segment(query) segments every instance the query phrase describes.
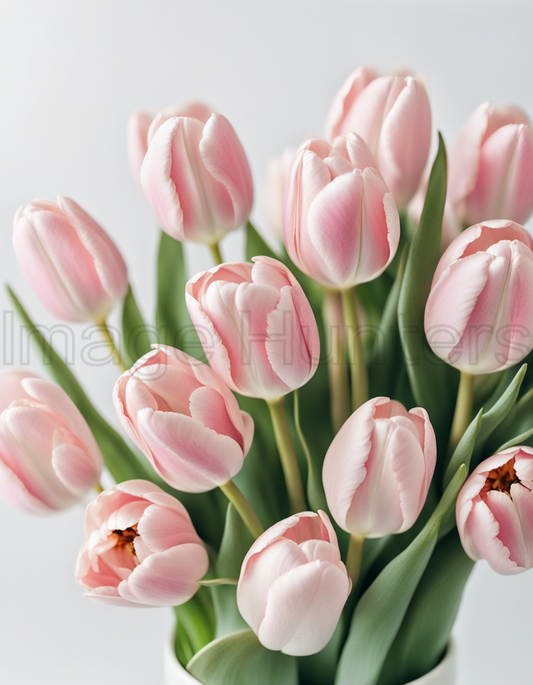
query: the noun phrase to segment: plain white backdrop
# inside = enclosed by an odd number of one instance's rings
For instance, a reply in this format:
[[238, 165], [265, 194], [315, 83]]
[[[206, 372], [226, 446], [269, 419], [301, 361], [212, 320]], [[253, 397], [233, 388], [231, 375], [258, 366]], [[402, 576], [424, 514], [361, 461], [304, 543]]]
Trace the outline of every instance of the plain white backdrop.
[[[350, 71], [365, 63], [386, 71], [405, 65], [426, 75], [436, 124], [450, 143], [466, 118], [484, 100], [519, 102], [533, 115], [533, 5], [527, 1], [433, 1], [249, 0], [0, 0], [0, 279], [13, 285], [33, 316], [46, 325], [54, 324], [23, 280], [11, 248], [12, 217], [17, 207], [36, 197], [52, 198], [60, 193], [74, 198], [106, 227], [126, 257], [135, 291], [147, 319], [154, 315], [154, 264], [157, 240], [155, 221], [130, 176], [125, 149], [125, 125], [131, 111], [202, 98], [231, 119], [249, 155], [258, 197], [269, 157], [314, 132], [321, 134], [330, 100]], [[16, 512], [0, 501], [2, 548], [0, 559], [0, 682], [6, 685], [156, 685], [162, 682], [162, 646], [172, 618], [168, 610], [128, 610], [98, 606], [85, 599], [73, 579], [73, 564], [82, 539], [82, 507], [45, 519], [36, 519]], [[455, 633], [459, 647], [460, 685], [529, 685], [533, 680], [530, 649], [533, 642], [533, 571], [511, 579], [497, 576], [484, 564], [478, 564], [467, 588]], [[117, 374], [113, 366], [89, 367], [80, 364], [76, 372], [91, 398], [112, 421], [110, 395]], [[5, 314], [0, 338], [2, 365], [22, 363], [17, 326], [12, 323], [9, 304], [2, 291], [0, 305]], [[236, 233], [221, 244], [225, 258], [240, 258], [243, 239]], [[191, 271], [210, 266], [208, 251], [200, 247], [189, 250]], [[77, 326], [75, 355], [79, 363], [82, 326]], [[38, 371], [39, 359], [33, 355], [30, 363]]]

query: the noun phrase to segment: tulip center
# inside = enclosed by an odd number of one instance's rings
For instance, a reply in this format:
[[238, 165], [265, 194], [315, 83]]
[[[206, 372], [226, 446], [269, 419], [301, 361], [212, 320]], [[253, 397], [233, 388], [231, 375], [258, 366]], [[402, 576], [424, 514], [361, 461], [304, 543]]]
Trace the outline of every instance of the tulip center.
[[511, 486], [514, 484], [519, 484], [521, 482], [516, 473], [514, 466], [515, 462], [515, 457], [502, 466], [492, 470], [489, 473], [485, 485], [481, 492], [481, 496], [486, 495], [489, 491], [494, 490], [502, 492], [511, 497]]
[[128, 549], [133, 556], [137, 556], [134, 545], [134, 539], [138, 536], [137, 525], [134, 525], [123, 530], [116, 529], [111, 532], [115, 540], [115, 547]]

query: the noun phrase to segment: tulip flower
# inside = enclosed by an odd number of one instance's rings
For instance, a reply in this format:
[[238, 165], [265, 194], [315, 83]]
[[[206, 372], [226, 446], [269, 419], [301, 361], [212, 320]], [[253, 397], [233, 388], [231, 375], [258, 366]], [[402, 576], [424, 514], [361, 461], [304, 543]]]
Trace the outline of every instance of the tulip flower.
[[254, 427], [252, 418], [245, 412], [240, 411], [237, 401], [231, 392], [210, 368], [178, 350], [160, 345], [139, 359], [133, 368], [122, 375], [116, 384], [113, 396], [114, 407], [120, 424], [130, 439], [139, 446], [161, 477], [169, 484], [179, 490], [187, 492], [205, 492], [225, 484], [240, 471], [252, 442]]
[[204, 350], [213, 369], [231, 389], [243, 395], [274, 401], [305, 384], [315, 374], [319, 357], [319, 336], [313, 312], [300, 285], [291, 273], [282, 263], [267, 257], [254, 257], [254, 263], [227, 263], [197, 275], [186, 285], [186, 303], [195, 327], [203, 332]]
[[523, 227], [511, 221], [488, 221], [469, 228], [453, 241], [442, 257], [437, 267], [425, 312], [425, 329], [428, 342], [437, 356], [461, 371], [471, 375], [486, 374], [505, 369], [521, 361], [533, 348], [533, 239]]
[[316, 139], [308, 141], [300, 150], [290, 173], [284, 211], [284, 227], [285, 243], [289, 256], [299, 269], [324, 286], [336, 290], [345, 290], [378, 277], [391, 262], [396, 252], [400, 236], [399, 216], [391, 193], [376, 167], [376, 163], [367, 146], [360, 136], [350, 133], [336, 139], [332, 144]]
[[16, 254], [24, 274], [45, 308], [59, 318], [70, 321], [85, 321], [101, 324], [117, 302], [125, 297], [128, 287], [126, 266], [118, 250], [107, 234], [77, 203], [67, 197], [59, 197], [57, 203], [46, 200], [33, 200], [31, 205], [20, 207], [15, 216], [13, 241]]
[[533, 135], [528, 117], [518, 106], [495, 106], [487, 101], [477, 109], [463, 127], [450, 154], [448, 196], [460, 220], [467, 226], [490, 219], [505, 219], [525, 223], [533, 211]]
[[456, 507], [457, 525], [465, 552], [475, 561], [485, 559], [496, 572], [502, 574], [517, 574], [533, 567], [533, 449], [524, 445], [507, 449], [482, 462], [468, 478], [459, 494]]
[[232, 126], [224, 116], [215, 113], [206, 121], [188, 116], [173, 117], [163, 122], [154, 120], [149, 131], [149, 145], [141, 171], [141, 185], [148, 202], [164, 231], [177, 240], [216, 245], [225, 234], [238, 228], [247, 220], [251, 210], [253, 198], [253, 186], [250, 168], [243, 148]]
[[317, 513], [307, 512], [297, 514], [275, 524], [256, 540], [243, 561], [237, 589], [237, 602], [240, 613], [266, 648], [297, 656], [309, 655], [320, 651], [330, 641], [351, 588], [351, 583], [341, 559], [337, 539], [329, 518], [322, 510]]
[[103, 464], [103, 458], [88, 425], [72, 401], [59, 386], [25, 371], [2, 369], [0, 375], [0, 493], [13, 505], [28, 512], [38, 514], [64, 509], [80, 501], [97, 483]]
[[425, 408], [413, 408], [408, 413], [401, 403], [379, 396], [363, 404], [345, 423], [330, 445], [323, 464], [323, 481], [327, 502], [333, 517], [340, 527], [354, 536], [375, 538], [408, 530], [418, 518], [426, 499], [436, 463], [436, 443], [434, 431]]
[[326, 135], [329, 140], [334, 140], [337, 136], [351, 132], [357, 133], [365, 140], [377, 162], [377, 168], [394, 195], [398, 207], [404, 209], [415, 194], [428, 158], [431, 140], [431, 110], [426, 88], [422, 80], [409, 75], [378, 76], [371, 69], [363, 68], [355, 71], [342, 86], [333, 101], [327, 118]]
[[99, 495], [87, 508], [85, 522], [86, 541], [80, 550], [75, 569], [76, 582], [88, 591], [84, 595], [96, 601], [112, 605], [132, 607], [145, 606], [177, 606], [189, 600], [201, 588], [197, 581], [205, 575], [209, 566], [208, 554], [194, 527], [184, 505], [149, 481], [133, 480], [121, 483]]
[[158, 128], [169, 118], [183, 116], [195, 118], [204, 123], [211, 117], [212, 109], [203, 103], [199, 102], [193, 102], [183, 105], [173, 105], [164, 109], [154, 117], [150, 112], [142, 111], [134, 112], [129, 118], [127, 130], [127, 145], [130, 167], [133, 178], [140, 187], [140, 174], [143, 161], [147, 151], [149, 142]]
[[288, 181], [291, 168], [298, 151], [298, 149], [293, 147], [287, 147], [281, 155], [272, 158], [269, 163], [267, 171], [267, 176], [261, 203], [262, 213], [268, 233], [279, 242], [283, 242], [283, 209]]

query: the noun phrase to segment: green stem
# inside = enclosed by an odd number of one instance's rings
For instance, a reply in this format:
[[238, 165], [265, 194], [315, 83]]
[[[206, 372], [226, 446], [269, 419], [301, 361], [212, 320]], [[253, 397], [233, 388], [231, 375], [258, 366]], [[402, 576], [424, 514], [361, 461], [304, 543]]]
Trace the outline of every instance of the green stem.
[[474, 399], [474, 386], [475, 376], [461, 371], [458, 393], [450, 438], [449, 453], [450, 457], [459, 443], [464, 433], [472, 420]]
[[300, 417], [299, 393], [296, 389], [293, 393], [294, 401], [294, 421], [298, 438], [306, 459], [308, 468], [307, 494], [309, 503], [314, 511], [319, 509], [328, 510], [321, 478], [304, 435], [301, 425]]
[[357, 409], [368, 400], [368, 374], [363, 352], [363, 346], [358, 323], [353, 289], [348, 289], [341, 292], [346, 331], [346, 337], [348, 352], [350, 363], [350, 370], [352, 385], [352, 412]]
[[223, 261], [220, 251], [219, 245], [218, 243], [214, 243], [210, 245], [209, 245], [215, 265], [220, 265], [224, 262]]
[[108, 345], [112, 353], [114, 364], [118, 366], [121, 370], [121, 372], [125, 372], [127, 368], [117, 348], [116, 347], [105, 320], [99, 324], [102, 336]]
[[351, 579], [354, 587], [356, 584], [360, 573], [365, 536], [351, 534], [350, 541], [346, 561], [346, 566], [348, 574]]
[[325, 291], [324, 306], [324, 318], [325, 335], [327, 346], [328, 373], [331, 403], [331, 415], [334, 433], [338, 432], [351, 413], [347, 363], [343, 340], [343, 334], [345, 330], [341, 294], [334, 291]]
[[259, 537], [264, 532], [260, 522], [254, 510], [241, 492], [231, 479], [226, 484], [219, 486], [222, 491], [235, 508], [248, 529], [255, 539]]
[[95, 491], [96, 491], [97, 495], [101, 494], [104, 490], [99, 480], [95, 483], [94, 487]]
[[270, 413], [277, 445], [283, 470], [288, 493], [291, 510], [294, 513], [305, 511], [307, 507], [301, 476], [287, 420], [284, 399], [283, 397], [275, 401], [267, 401]]

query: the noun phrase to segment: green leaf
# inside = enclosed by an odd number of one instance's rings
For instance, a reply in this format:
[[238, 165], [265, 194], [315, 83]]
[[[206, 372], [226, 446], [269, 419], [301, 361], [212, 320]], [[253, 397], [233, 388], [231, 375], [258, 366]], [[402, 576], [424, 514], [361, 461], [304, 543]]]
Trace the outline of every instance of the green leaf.
[[441, 254], [442, 222], [446, 196], [446, 182], [447, 168], [444, 142], [439, 133], [439, 149], [432, 169], [422, 215], [410, 248], [401, 289], [398, 308], [398, 318], [401, 340], [412, 391], [417, 404], [427, 409], [441, 447], [447, 439], [455, 405], [458, 380], [458, 372], [438, 358], [431, 349], [425, 336], [424, 321], [425, 307], [430, 292], [433, 276]]
[[298, 658], [299, 681], [300, 685], [334, 685], [335, 674], [337, 666], [339, 652], [342, 640], [343, 630], [343, 620], [342, 616], [332, 637], [328, 643], [320, 652], [307, 656]]
[[248, 221], [246, 227], [246, 260], [251, 262], [253, 257], [260, 256], [265, 256], [280, 260], [280, 255], [275, 254], [274, 252], [267, 244], [257, 231], [250, 221]]
[[174, 347], [204, 362], [206, 358], [196, 330], [192, 323], [186, 306], [185, 295], [185, 288], [188, 281], [182, 243], [175, 240], [162, 231], [157, 262], [157, 293], [156, 324], [159, 341], [163, 344]]
[[340, 658], [335, 685], [376, 685], [388, 652], [399, 630], [411, 600], [434, 550], [440, 525], [452, 509], [458, 493], [465, 479], [467, 471], [463, 464], [458, 470], [429, 520], [413, 542], [384, 569], [360, 599], [353, 616], [349, 634]]
[[469, 469], [470, 463], [477, 437], [480, 433], [483, 421], [483, 410], [480, 410], [476, 416], [469, 425], [462, 437], [459, 443], [454, 451], [446, 469], [443, 483], [443, 487], [447, 488], [458, 468], [463, 464]]
[[298, 685], [297, 663], [295, 658], [285, 655], [280, 652], [268, 650], [261, 645], [252, 630], [245, 630], [216, 640], [205, 647], [193, 657], [186, 669], [204, 685]]
[[[215, 574], [219, 577], [239, 578], [242, 562], [253, 542], [253, 538], [233, 506], [229, 504], [227, 510], [224, 532], [215, 568]], [[238, 610], [236, 600], [236, 587], [228, 585], [218, 585], [210, 588], [212, 595], [216, 620], [216, 630], [215, 637], [219, 638], [244, 629], [247, 627]]]
[[299, 400], [299, 393], [296, 389], [293, 394], [294, 402], [294, 420], [296, 432], [298, 436], [302, 450], [305, 456], [307, 464], [307, 498], [312, 510], [317, 511], [320, 509], [329, 512], [326, 500], [320, 472], [316, 464], [303, 432], [300, 421]]
[[465, 553], [456, 530], [438, 543], [410, 604], [404, 620], [389, 653], [379, 680], [379, 685], [399, 685], [416, 680], [432, 670], [437, 664], [445, 651], [458, 611], [465, 585], [475, 564]]
[[149, 352], [151, 343], [148, 331], [139, 310], [130, 285], [128, 288], [128, 293], [123, 303], [122, 322], [123, 346], [123, 351], [126, 362], [130, 368], [140, 357]]
[[485, 447], [484, 454], [492, 455], [501, 450], [503, 446], [510, 447], [512, 442], [520, 437], [520, 441], [514, 444], [524, 444], [527, 439], [526, 435], [533, 426], [533, 389], [524, 394], [501, 423], [490, 436]]

